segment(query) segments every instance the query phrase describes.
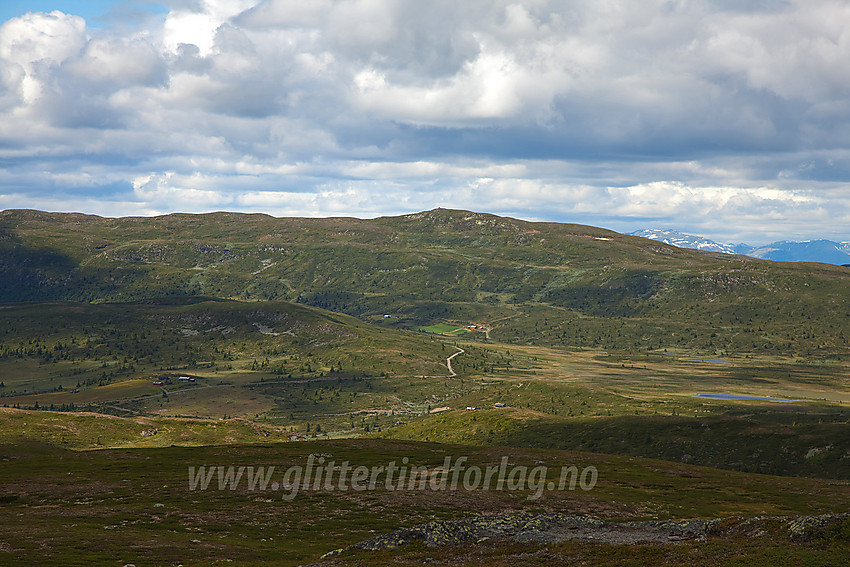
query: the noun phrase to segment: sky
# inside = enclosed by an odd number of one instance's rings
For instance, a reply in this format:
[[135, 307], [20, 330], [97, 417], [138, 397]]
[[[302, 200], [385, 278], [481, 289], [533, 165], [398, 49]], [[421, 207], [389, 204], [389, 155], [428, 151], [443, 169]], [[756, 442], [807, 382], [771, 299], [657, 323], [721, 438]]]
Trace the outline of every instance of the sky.
[[643, 228], [670, 228], [723, 241], [762, 244], [780, 239], [850, 239], [850, 4], [844, 0], [448, 0], [137, 0], [4, 0], [0, 9], [0, 207], [81, 212], [113, 217], [224, 210], [267, 213], [277, 216], [352, 216], [367, 218], [449, 207], [538, 220], [582, 223], [627, 232]]

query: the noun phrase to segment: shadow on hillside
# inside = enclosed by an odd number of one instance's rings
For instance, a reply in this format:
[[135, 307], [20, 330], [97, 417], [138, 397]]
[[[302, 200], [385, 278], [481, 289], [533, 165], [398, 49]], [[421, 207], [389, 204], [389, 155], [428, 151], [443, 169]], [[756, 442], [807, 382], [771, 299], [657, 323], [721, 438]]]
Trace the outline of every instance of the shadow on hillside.
[[147, 266], [127, 265], [111, 268], [83, 265], [71, 256], [53, 248], [28, 246], [17, 236], [0, 227], [0, 303], [9, 303], [66, 300], [87, 302], [99, 300], [116, 301], [132, 301], [160, 297], [193, 295], [182, 280], [158, 282], [150, 277], [150, 270]]
[[523, 422], [505, 432], [503, 437], [492, 440], [499, 444], [527, 447], [574, 450], [655, 458], [724, 469], [778, 475], [849, 479], [850, 431], [846, 424], [847, 415], [835, 415], [831, 423], [822, 415], [814, 416], [796, 415], [796, 419], [786, 416], [766, 415], [744, 417], [720, 416], [701, 419], [673, 416], [630, 416], [564, 421], [535, 420]]

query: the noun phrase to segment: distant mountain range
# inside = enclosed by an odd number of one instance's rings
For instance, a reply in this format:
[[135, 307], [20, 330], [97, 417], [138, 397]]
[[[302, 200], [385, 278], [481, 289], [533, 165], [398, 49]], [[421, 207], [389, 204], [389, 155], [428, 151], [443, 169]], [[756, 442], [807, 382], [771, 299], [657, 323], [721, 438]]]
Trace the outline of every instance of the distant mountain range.
[[732, 254], [744, 254], [744, 252], [737, 252], [734, 245], [726, 244], [722, 244], [704, 237], [690, 235], [672, 230], [658, 229], [642, 229], [628, 234], [663, 242], [677, 247]]
[[681, 233], [673, 230], [657, 229], [643, 229], [628, 234], [663, 242], [678, 247], [730, 254], [740, 254], [768, 260], [792, 262], [817, 262], [840, 265], [850, 265], [850, 242], [838, 242], [827, 240], [789, 241], [779, 241], [763, 246], [753, 246], [745, 244], [730, 244], [722, 243], [703, 237]]

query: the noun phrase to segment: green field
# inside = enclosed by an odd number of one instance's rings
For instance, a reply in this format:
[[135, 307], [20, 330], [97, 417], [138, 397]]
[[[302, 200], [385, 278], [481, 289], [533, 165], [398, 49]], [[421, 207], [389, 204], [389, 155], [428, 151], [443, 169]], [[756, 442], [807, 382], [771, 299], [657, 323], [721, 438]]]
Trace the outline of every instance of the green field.
[[440, 324], [425, 326], [421, 326], [415, 327], [415, 330], [428, 333], [451, 336], [461, 335], [470, 331], [465, 327], [460, 327], [453, 325], [444, 324], [440, 323]]

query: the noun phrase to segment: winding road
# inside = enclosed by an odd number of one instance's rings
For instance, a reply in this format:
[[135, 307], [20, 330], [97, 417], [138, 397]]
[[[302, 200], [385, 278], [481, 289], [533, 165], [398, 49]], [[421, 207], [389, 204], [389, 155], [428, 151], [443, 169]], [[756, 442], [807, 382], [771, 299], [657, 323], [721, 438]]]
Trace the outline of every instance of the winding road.
[[447, 357], [446, 362], [447, 367], [450, 373], [450, 376], [453, 377], [458, 374], [453, 370], [451, 362], [452, 359], [460, 354], [464, 353], [465, 351], [459, 347], [455, 347], [459, 351]]

